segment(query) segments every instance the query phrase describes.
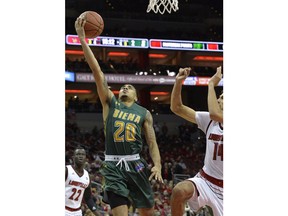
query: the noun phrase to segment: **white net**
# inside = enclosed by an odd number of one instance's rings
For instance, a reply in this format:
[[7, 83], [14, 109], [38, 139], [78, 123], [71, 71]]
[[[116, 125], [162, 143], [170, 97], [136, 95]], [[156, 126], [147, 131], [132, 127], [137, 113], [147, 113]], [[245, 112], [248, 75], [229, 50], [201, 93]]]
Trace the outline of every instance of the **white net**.
[[149, 4], [147, 8], [147, 13], [151, 11], [151, 10], [155, 12], [153, 13], [157, 13], [159, 12], [160, 14], [164, 14], [166, 10], [169, 13], [171, 13], [172, 9], [174, 12], [177, 11], [179, 9], [178, 6], [178, 0], [149, 0]]

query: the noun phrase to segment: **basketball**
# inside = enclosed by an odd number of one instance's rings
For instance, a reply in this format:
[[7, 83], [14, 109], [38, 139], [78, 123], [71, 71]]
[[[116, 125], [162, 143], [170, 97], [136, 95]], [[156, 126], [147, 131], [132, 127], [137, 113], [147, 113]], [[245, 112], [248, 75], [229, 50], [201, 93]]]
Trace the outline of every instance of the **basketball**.
[[104, 26], [104, 22], [101, 16], [97, 12], [93, 11], [85, 11], [79, 16], [85, 18], [86, 22], [84, 27], [85, 33], [86, 38], [94, 38], [98, 36], [103, 32]]

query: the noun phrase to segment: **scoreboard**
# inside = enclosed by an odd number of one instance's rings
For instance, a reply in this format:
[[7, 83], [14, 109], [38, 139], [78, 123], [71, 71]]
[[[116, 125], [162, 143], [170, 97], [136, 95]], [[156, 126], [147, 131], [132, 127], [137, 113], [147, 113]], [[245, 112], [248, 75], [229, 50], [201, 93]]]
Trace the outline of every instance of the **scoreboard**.
[[[128, 48], [158, 49], [175, 50], [185, 50], [195, 51], [218, 52], [223, 52], [223, 42], [213, 42], [197, 41], [175, 40], [154, 39], [136, 38], [112, 37], [99, 36], [95, 38], [86, 38], [87, 44], [91, 46], [113, 47]], [[81, 45], [79, 39], [77, 35], [66, 35], [66, 44], [71, 45]]]
[[[148, 39], [136, 38], [129, 38], [111, 37], [107, 37], [99, 36], [95, 38], [86, 38], [86, 41], [88, 45], [93, 46], [113, 47], [128, 48], [145, 48], [145, 49], [149, 48], [148, 45]], [[66, 43], [69, 45], [80, 45], [80, 41], [77, 35], [67, 35], [66, 38]]]
[[161, 49], [180, 50], [184, 50], [203, 51], [214, 51], [223, 52], [223, 43], [217, 42], [212, 42], [194, 41], [168, 40], [154, 39], [150, 39], [150, 48], [155, 49]]

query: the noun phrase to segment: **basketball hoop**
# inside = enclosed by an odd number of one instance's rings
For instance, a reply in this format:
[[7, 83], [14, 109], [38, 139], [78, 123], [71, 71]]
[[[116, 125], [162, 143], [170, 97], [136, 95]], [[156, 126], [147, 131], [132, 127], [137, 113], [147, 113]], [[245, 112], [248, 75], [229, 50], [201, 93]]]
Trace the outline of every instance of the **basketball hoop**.
[[156, 13], [164, 14], [165, 11], [168, 11], [166, 12], [171, 13], [172, 9], [175, 13], [179, 8], [178, 7], [178, 0], [149, 0], [149, 4], [147, 8], [147, 13], [151, 11], [152, 10]]

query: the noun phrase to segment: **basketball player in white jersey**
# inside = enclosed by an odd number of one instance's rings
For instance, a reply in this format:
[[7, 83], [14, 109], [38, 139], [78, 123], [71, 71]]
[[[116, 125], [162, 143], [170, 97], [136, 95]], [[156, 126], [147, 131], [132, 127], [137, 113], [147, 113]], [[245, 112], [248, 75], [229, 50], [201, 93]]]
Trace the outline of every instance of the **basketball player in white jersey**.
[[71, 165], [66, 165], [65, 170], [65, 216], [82, 216], [81, 204], [83, 199], [89, 208], [96, 216], [101, 215], [97, 211], [96, 205], [92, 198], [91, 189], [90, 179], [89, 174], [84, 168], [86, 160], [86, 150], [82, 147], [77, 147], [74, 152], [73, 160], [75, 164]]
[[206, 216], [223, 216], [223, 92], [217, 100], [215, 88], [222, 78], [222, 68], [218, 67], [216, 72], [213, 77], [209, 80], [208, 87], [208, 108], [209, 112], [200, 111], [196, 111], [182, 104], [181, 93], [183, 81], [189, 76], [191, 68], [180, 68], [175, 81], [171, 96], [171, 110], [177, 115], [193, 123], [197, 124], [200, 129], [206, 134], [206, 150], [204, 164], [203, 168], [192, 178], [190, 178], [178, 183], [173, 189], [170, 203], [172, 216], [183, 216], [186, 202], [197, 216], [199, 212], [207, 211]]

